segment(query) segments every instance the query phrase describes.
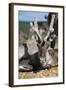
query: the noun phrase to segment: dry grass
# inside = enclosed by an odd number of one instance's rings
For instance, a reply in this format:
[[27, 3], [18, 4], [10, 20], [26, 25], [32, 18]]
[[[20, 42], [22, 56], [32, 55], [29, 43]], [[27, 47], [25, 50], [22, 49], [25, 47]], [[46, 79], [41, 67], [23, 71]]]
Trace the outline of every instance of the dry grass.
[[50, 77], [54, 77], [58, 76], [58, 67], [53, 67], [48, 70], [47, 69], [38, 71], [36, 72], [30, 71], [32, 72], [19, 72], [19, 79], [26, 79], [37, 78]]

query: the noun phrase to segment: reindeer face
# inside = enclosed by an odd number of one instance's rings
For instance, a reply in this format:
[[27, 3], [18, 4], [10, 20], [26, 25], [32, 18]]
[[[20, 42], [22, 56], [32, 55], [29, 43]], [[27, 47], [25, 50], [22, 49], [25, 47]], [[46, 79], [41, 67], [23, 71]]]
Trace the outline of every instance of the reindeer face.
[[43, 42], [39, 44], [38, 42], [38, 46], [40, 58], [40, 61], [42, 58], [42, 60], [46, 57], [46, 53], [49, 46], [49, 44], [48, 43], [43, 41]]

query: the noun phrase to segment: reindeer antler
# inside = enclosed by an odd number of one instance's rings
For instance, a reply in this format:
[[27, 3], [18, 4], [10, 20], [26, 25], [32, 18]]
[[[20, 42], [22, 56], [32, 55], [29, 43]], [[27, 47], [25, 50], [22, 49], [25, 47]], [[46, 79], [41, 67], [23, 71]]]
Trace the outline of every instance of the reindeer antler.
[[45, 38], [44, 37], [44, 41], [47, 41], [48, 36], [49, 38], [50, 32], [53, 32], [54, 30], [53, 26], [54, 24], [55, 14], [52, 14], [52, 16], [49, 28], [48, 32]]
[[38, 28], [38, 24], [36, 19], [34, 19], [34, 26], [32, 22], [30, 23], [31, 29], [35, 32], [36, 32], [37, 35], [40, 39], [41, 41], [42, 37], [43, 36], [41, 36], [39, 31]]

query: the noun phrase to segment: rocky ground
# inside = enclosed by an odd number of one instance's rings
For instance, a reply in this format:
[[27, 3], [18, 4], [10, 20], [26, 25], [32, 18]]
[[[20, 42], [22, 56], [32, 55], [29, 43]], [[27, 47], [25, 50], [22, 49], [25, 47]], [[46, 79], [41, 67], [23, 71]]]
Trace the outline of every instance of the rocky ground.
[[27, 72], [19, 72], [19, 79], [26, 79], [37, 78], [50, 77], [54, 77], [58, 76], [58, 67], [56, 66], [57, 67], [53, 67], [48, 70], [47, 69], [34, 72], [33, 71]]

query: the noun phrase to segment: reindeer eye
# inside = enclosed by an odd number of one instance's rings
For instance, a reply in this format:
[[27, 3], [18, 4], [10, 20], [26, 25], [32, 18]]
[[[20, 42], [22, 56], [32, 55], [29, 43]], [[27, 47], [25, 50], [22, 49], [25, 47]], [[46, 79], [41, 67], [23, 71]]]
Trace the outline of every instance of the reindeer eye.
[[43, 47], [45, 43], [44, 40], [41, 45]]

